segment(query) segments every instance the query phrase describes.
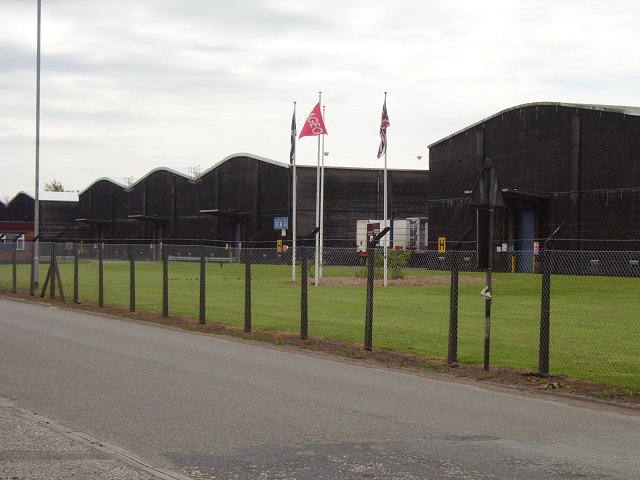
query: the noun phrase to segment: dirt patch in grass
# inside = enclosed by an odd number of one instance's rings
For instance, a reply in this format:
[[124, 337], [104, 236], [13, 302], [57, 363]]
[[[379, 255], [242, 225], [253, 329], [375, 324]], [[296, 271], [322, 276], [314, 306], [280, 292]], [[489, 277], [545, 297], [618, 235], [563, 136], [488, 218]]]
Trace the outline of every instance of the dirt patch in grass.
[[559, 376], [542, 377], [535, 372], [526, 372], [492, 366], [488, 372], [480, 365], [447, 364], [444, 360], [406, 353], [375, 349], [368, 351], [361, 346], [315, 337], [302, 340], [298, 335], [286, 333], [262, 331], [245, 333], [242, 327], [214, 323], [200, 324], [196, 319], [172, 316], [164, 317], [159, 313], [149, 312], [130, 312], [127, 308], [109, 307], [100, 307], [90, 304], [71, 304], [28, 295], [0, 292], [3, 297], [46, 303], [58, 306], [134, 319], [209, 334], [217, 334], [321, 353], [367, 365], [441, 374], [475, 382], [514, 387], [522, 391], [545, 392], [577, 398], [588, 399], [640, 409], [640, 388], [633, 389], [611, 386]]
[[[409, 277], [393, 279], [388, 279], [388, 286], [429, 286], [450, 285], [451, 280], [449, 276], [426, 276], [424, 277]], [[367, 278], [357, 277], [323, 277], [320, 281], [320, 286], [366, 286], [367, 282]], [[459, 284], [472, 284], [483, 285], [485, 281], [484, 277], [464, 275], [459, 275]], [[383, 279], [376, 279], [373, 283], [377, 286], [383, 286]], [[314, 279], [309, 279], [308, 284], [314, 284]], [[295, 283], [300, 284], [300, 280]]]

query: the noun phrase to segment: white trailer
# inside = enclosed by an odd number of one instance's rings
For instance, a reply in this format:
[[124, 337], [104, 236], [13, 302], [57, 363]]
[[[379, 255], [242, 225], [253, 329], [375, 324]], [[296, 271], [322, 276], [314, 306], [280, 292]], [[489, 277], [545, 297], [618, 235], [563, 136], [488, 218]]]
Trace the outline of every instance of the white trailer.
[[[389, 226], [392, 230], [381, 241], [379, 245], [384, 246], [385, 242], [389, 242], [387, 247], [397, 250], [405, 250], [422, 251], [426, 250], [428, 242], [428, 225], [425, 218], [417, 217], [402, 219], [389, 219]], [[366, 252], [367, 239], [368, 235], [378, 233], [383, 227], [383, 220], [357, 220], [356, 245], [357, 251], [362, 253]]]

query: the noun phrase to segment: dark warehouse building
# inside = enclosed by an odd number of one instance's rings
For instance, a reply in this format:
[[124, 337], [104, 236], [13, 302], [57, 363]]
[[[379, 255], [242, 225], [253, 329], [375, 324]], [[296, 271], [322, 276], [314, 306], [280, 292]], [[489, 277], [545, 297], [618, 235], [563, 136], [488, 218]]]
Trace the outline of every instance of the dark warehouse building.
[[442, 236], [455, 241], [475, 222], [475, 210], [468, 208], [468, 195], [486, 158], [491, 158], [506, 206], [496, 210], [496, 246], [508, 245], [509, 251], [533, 250], [534, 241], [544, 240], [559, 226], [558, 238], [572, 240], [561, 242], [562, 248], [575, 250], [640, 249], [640, 108], [556, 103], [533, 103], [513, 107], [493, 115], [430, 145], [430, 186], [428, 211], [431, 239]]
[[[475, 211], [469, 208], [469, 194], [486, 158], [491, 158], [506, 206], [495, 211], [495, 247], [501, 251], [533, 251], [536, 240], [541, 243], [560, 225], [555, 243], [559, 248], [575, 250], [640, 250], [640, 108], [556, 103], [531, 103], [507, 109], [429, 145], [430, 170], [388, 170], [389, 219], [428, 218], [430, 249], [436, 249], [436, 238], [445, 236], [449, 245], [475, 224]], [[44, 240], [87, 241], [192, 244], [218, 246], [273, 247], [278, 239], [291, 242], [292, 166], [244, 152], [225, 158], [201, 174], [189, 176], [166, 168], [155, 169], [133, 184], [126, 186], [102, 177], [80, 192], [78, 202], [41, 202], [41, 229]], [[354, 248], [357, 220], [380, 219], [383, 214], [383, 170], [377, 169], [325, 167], [325, 187], [324, 246]], [[315, 226], [316, 192], [316, 166], [298, 166], [298, 236], [310, 233]], [[21, 193], [0, 208], [0, 226], [9, 222], [33, 222], [33, 198]], [[276, 219], [288, 219], [285, 237]], [[525, 261], [517, 269], [528, 271]]]
[[[39, 198], [40, 230], [43, 236], [51, 238], [62, 235], [74, 222], [77, 217], [78, 207], [77, 194], [70, 192], [43, 192]], [[35, 199], [31, 194], [24, 192], [19, 192], [5, 205], [0, 202], [0, 234], [6, 234], [9, 238], [18, 234], [24, 234], [28, 242], [33, 236], [33, 229]]]
[[258, 242], [269, 239], [269, 224], [272, 231], [273, 216], [287, 216], [289, 209], [289, 172], [286, 165], [246, 154], [239, 154], [225, 159], [195, 178], [166, 168], [155, 169], [127, 188], [108, 179], [100, 179], [80, 193], [79, 212], [80, 218], [74, 232], [67, 232], [64, 236], [87, 240], [98, 238], [110, 242], [124, 241], [184, 243], [205, 243], [215, 245], [230, 242]]
[[[326, 247], [353, 247], [355, 244], [357, 220], [374, 219], [382, 219], [384, 209], [384, 171], [379, 169], [366, 169], [325, 167], [324, 238]], [[402, 219], [410, 217], [426, 217], [426, 206], [428, 195], [428, 170], [387, 170], [388, 188], [388, 219]], [[313, 230], [315, 221], [316, 188], [316, 167], [305, 166], [297, 168], [298, 176], [298, 234], [304, 234]]]
[[[18, 192], [6, 205], [0, 201], [0, 263], [11, 260], [11, 252], [15, 245], [20, 263], [30, 261], [30, 256], [25, 248], [25, 242], [33, 241], [34, 233], [34, 220], [35, 200], [33, 196], [25, 192]], [[74, 224], [78, 209], [77, 194], [70, 192], [44, 192], [40, 195], [39, 204], [40, 230], [45, 238], [63, 242], [64, 238], [60, 236], [69, 226]]]
[[[79, 201], [72, 205], [58, 208], [58, 216], [52, 217], [50, 213], [41, 216], [43, 239], [115, 243], [121, 242], [195, 244], [218, 246], [273, 247], [278, 239], [291, 242], [291, 221], [284, 237], [280, 228], [276, 230], [273, 219], [292, 216], [291, 165], [244, 153], [229, 156], [198, 176], [189, 176], [167, 168], [155, 169], [128, 187], [106, 178], [98, 179], [79, 194]], [[383, 170], [325, 167], [325, 204], [324, 229], [326, 246], [355, 247], [356, 220], [381, 218], [383, 210]], [[428, 171], [388, 170], [389, 217], [426, 216]], [[299, 236], [311, 232], [315, 226], [316, 190], [316, 166], [298, 166], [297, 212]], [[8, 216], [33, 221], [33, 199], [15, 198], [8, 206]], [[49, 204], [44, 212], [53, 212]]]

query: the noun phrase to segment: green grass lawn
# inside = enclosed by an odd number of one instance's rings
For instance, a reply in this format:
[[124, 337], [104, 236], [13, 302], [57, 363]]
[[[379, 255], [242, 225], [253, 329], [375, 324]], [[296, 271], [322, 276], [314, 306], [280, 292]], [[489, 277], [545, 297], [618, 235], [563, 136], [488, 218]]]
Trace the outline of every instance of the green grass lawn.
[[[563, 276], [552, 276], [550, 369], [553, 373], [630, 388], [640, 388], [640, 279]], [[441, 358], [447, 357], [449, 305], [449, 286], [446, 281], [443, 285], [375, 288], [373, 347]], [[537, 370], [540, 309], [540, 276], [528, 274], [494, 274], [491, 341], [491, 365], [527, 370]], [[309, 285], [309, 335], [334, 339], [356, 344], [363, 343], [366, 290], [365, 286], [313, 286]], [[297, 333], [300, 327], [300, 285], [291, 283], [291, 266], [252, 265], [252, 317], [254, 330]], [[207, 322], [242, 325], [244, 317], [244, 264], [215, 265], [207, 265]], [[484, 303], [479, 294], [481, 285], [460, 284], [458, 358], [461, 363], [482, 364], [484, 339]], [[169, 311], [171, 315], [199, 317], [199, 264], [169, 263]], [[137, 262], [136, 267], [136, 310], [162, 312], [162, 266], [156, 262]], [[105, 262], [105, 305], [127, 307], [129, 303], [129, 263]], [[82, 303], [98, 303], [98, 263], [83, 261], [79, 269], [79, 298]], [[71, 262], [59, 262], [67, 301], [71, 301], [73, 293], [73, 266]], [[357, 269], [348, 267], [325, 267], [324, 276], [353, 277]], [[11, 289], [11, 265], [0, 265], [0, 289]], [[28, 291], [29, 267], [21, 264], [18, 268], [18, 289]], [[408, 276], [449, 276], [448, 272], [410, 270]], [[43, 265], [41, 279], [47, 273]]]

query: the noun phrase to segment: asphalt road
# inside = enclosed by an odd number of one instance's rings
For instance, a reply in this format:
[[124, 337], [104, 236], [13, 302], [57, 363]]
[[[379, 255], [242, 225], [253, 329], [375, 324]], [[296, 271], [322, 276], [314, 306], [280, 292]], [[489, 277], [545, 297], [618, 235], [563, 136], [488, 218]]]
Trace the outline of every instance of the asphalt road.
[[457, 478], [474, 479], [640, 478], [640, 416], [636, 413], [579, 404], [575, 405], [393, 371], [371, 368], [281, 349], [34, 304], [0, 299], [0, 395], [62, 424], [128, 450], [158, 466], [172, 469], [195, 478], [254, 478], [321, 479], [356, 478], [391, 479]]

